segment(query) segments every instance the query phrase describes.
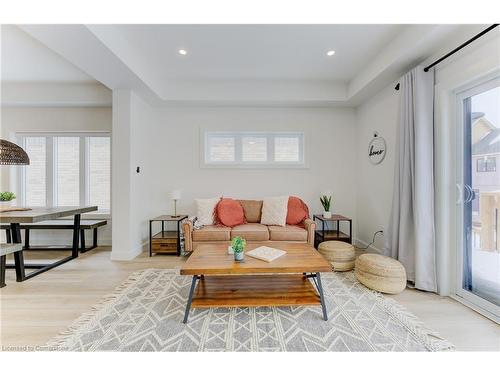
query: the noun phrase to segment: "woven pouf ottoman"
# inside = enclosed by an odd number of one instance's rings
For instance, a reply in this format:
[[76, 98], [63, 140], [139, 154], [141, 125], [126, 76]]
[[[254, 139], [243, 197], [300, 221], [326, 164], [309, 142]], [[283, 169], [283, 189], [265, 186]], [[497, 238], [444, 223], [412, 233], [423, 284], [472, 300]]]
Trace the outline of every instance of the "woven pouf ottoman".
[[403, 291], [406, 287], [406, 274], [405, 269], [399, 261], [389, 257], [377, 254], [362, 254], [356, 259], [355, 266], [355, 275], [358, 281], [369, 288], [381, 292], [391, 294], [397, 294]]
[[349, 271], [354, 268], [355, 260], [355, 253], [353, 245], [342, 241], [326, 241], [319, 244], [318, 251], [332, 264], [334, 271]]

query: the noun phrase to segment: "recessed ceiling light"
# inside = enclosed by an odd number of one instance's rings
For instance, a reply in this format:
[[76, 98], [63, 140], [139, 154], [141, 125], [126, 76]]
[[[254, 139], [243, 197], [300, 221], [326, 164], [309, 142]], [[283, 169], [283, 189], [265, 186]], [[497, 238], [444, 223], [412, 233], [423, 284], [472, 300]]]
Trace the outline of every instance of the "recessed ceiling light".
[[187, 50], [183, 49], [179, 49], [178, 52], [179, 54], [183, 55], [187, 55]]
[[333, 56], [335, 53], [335, 51], [333, 50], [329, 50], [327, 53], [328, 56]]

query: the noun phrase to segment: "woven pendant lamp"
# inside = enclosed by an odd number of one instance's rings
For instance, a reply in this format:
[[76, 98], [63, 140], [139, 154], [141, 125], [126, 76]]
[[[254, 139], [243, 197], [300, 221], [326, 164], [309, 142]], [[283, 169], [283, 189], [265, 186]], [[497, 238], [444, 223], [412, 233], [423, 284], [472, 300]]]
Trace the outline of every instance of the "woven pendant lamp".
[[6, 140], [0, 139], [0, 165], [29, 165], [30, 161], [27, 154], [22, 148], [15, 144]]

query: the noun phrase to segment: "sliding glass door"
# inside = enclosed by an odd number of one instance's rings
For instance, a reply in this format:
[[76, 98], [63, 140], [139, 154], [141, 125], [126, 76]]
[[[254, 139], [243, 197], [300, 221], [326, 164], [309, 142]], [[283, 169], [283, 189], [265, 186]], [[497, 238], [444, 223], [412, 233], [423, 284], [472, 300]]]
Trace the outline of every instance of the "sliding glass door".
[[460, 213], [458, 222], [459, 234], [457, 294], [495, 317], [500, 318], [500, 304], [500, 79], [497, 78], [471, 88], [458, 95], [462, 132], [459, 142], [461, 149], [462, 161], [457, 161], [459, 166], [457, 187], [460, 195], [457, 201]]

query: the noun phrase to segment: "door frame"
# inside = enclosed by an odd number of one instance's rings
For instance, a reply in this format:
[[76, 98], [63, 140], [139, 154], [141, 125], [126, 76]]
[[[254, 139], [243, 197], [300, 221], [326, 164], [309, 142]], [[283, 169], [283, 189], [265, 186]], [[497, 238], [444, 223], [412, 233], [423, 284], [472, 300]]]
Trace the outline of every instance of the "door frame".
[[455, 163], [455, 183], [457, 195], [455, 201], [455, 214], [456, 219], [455, 224], [455, 237], [456, 243], [455, 250], [456, 254], [455, 273], [454, 298], [500, 324], [500, 306], [486, 300], [463, 288], [464, 274], [464, 249], [465, 245], [463, 196], [465, 175], [464, 166], [466, 152], [464, 148], [465, 142], [464, 111], [464, 101], [465, 99], [496, 87], [500, 86], [500, 74], [494, 77], [488, 76], [475, 81], [455, 92], [456, 117], [456, 135], [455, 140], [456, 144], [455, 148], [456, 152]]

